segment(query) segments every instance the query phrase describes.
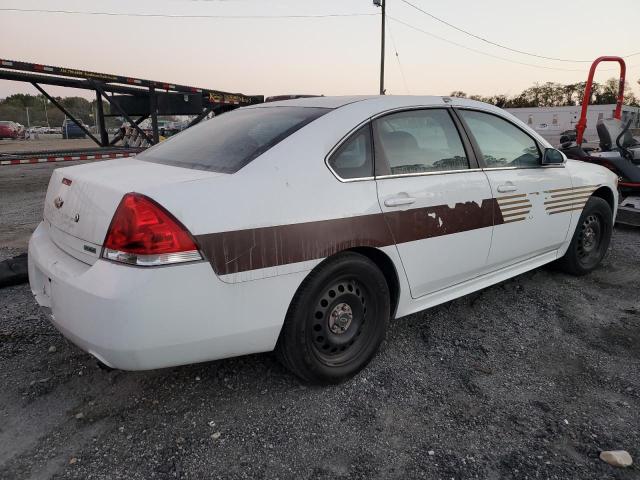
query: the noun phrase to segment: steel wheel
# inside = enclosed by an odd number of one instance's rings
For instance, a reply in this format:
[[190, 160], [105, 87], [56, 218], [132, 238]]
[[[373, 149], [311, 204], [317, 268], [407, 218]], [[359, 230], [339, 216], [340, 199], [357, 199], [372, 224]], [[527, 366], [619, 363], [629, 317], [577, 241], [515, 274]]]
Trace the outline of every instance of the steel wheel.
[[566, 272], [575, 275], [584, 275], [595, 269], [603, 259], [609, 246], [613, 228], [613, 217], [611, 207], [603, 198], [591, 197], [587, 202], [580, 216], [577, 227], [565, 254], [557, 263], [560, 268]]
[[354, 279], [345, 278], [330, 285], [318, 298], [312, 320], [313, 327], [309, 330], [314, 353], [320, 361], [328, 365], [339, 365], [352, 360], [357, 357], [362, 348], [368, 341], [368, 333], [371, 329], [367, 327], [367, 299], [370, 295], [366, 286]]
[[581, 264], [587, 266], [599, 260], [603, 234], [602, 221], [597, 214], [591, 214], [584, 219], [579, 229], [579, 237], [576, 245], [578, 258]]
[[384, 339], [391, 310], [389, 288], [384, 275], [375, 263], [366, 256], [353, 252], [345, 252], [328, 259], [313, 270], [300, 286], [291, 303], [276, 348], [277, 356], [287, 368], [306, 381], [322, 384], [341, 382], [359, 372], [373, 357]]

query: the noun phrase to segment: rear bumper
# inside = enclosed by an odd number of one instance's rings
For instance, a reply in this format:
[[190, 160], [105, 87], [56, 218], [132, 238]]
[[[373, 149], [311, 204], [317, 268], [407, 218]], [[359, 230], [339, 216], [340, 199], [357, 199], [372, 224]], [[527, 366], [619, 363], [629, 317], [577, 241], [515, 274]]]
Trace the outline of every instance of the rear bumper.
[[29, 273], [31, 289], [38, 303], [51, 311], [51, 321], [63, 335], [110, 367], [128, 370], [143, 370], [172, 366], [272, 350], [276, 342], [290, 301], [304, 274], [286, 275], [238, 284], [227, 284], [219, 280], [208, 263], [204, 262], [153, 268], [132, 267], [99, 260], [92, 265], [83, 263], [61, 250], [52, 242], [45, 224], [41, 222], [29, 242]]

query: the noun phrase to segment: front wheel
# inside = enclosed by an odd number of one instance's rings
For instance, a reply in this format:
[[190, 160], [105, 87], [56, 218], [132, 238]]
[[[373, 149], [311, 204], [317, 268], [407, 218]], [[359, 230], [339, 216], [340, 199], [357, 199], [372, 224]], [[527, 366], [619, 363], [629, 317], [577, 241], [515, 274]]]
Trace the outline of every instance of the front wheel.
[[384, 339], [390, 314], [390, 299], [389, 290], [384, 276], [378, 267], [366, 257], [354, 252], [345, 252], [325, 261], [309, 274], [297, 291], [291, 304], [275, 351], [283, 364], [291, 371], [304, 380], [317, 384], [337, 383], [354, 375], [368, 364]]
[[604, 199], [597, 197], [591, 197], [587, 202], [583, 210], [569, 247], [564, 256], [558, 260], [558, 266], [566, 272], [575, 275], [584, 275], [592, 271], [600, 264], [606, 253], [610, 243], [613, 227], [613, 216], [610, 206]]

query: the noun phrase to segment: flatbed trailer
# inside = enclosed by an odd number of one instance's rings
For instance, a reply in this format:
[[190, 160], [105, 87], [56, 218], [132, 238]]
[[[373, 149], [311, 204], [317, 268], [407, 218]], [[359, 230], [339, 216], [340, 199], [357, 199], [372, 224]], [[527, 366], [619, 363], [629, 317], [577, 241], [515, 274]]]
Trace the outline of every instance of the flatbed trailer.
[[145, 149], [141, 148], [119, 148], [106, 148], [84, 149], [24, 152], [0, 154], [0, 166], [41, 163], [55, 163], [69, 161], [77, 161], [100, 160], [131, 157]]
[[[30, 83], [45, 97], [83, 130], [84, 134], [109, 154], [124, 154], [124, 151], [114, 151], [118, 142], [122, 140], [122, 133], [110, 139], [106, 128], [105, 117], [110, 116], [122, 117], [150, 146], [159, 142], [158, 115], [195, 115], [189, 126], [195, 125], [211, 113], [219, 114], [239, 107], [263, 102], [265, 97], [258, 95], [248, 95], [211, 89], [105, 73], [4, 59], [0, 59], [0, 80], [6, 80]], [[97, 131], [95, 135], [54, 97], [44, 89], [43, 85], [68, 87], [94, 91], [97, 105], [96, 120]], [[0, 156], [0, 165], [16, 164], [9, 160], [35, 158], [62, 157], [68, 156], [64, 151], [46, 152], [53, 155], [26, 156], [22, 153], [4, 154]], [[139, 126], [147, 118], [151, 118], [151, 132], [149, 133]], [[95, 149], [87, 149], [77, 154], [82, 155], [96, 154]], [[106, 114], [103, 107], [103, 98], [110, 106], [110, 112]], [[14, 159], [8, 159], [7, 155], [14, 155]], [[128, 149], [129, 153], [141, 150]]]

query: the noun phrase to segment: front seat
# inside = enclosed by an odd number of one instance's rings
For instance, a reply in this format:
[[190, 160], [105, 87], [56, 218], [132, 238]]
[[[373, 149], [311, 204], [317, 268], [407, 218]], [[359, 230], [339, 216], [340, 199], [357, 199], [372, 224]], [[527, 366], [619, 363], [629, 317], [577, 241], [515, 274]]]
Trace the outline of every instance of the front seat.
[[[596, 126], [600, 141], [600, 149], [603, 151], [609, 151], [617, 148], [616, 140], [622, 131], [625, 125], [620, 119], [606, 119], [598, 122]], [[620, 141], [621, 145], [624, 147], [630, 147], [635, 146], [636, 142], [629, 128], [627, 129]]]

